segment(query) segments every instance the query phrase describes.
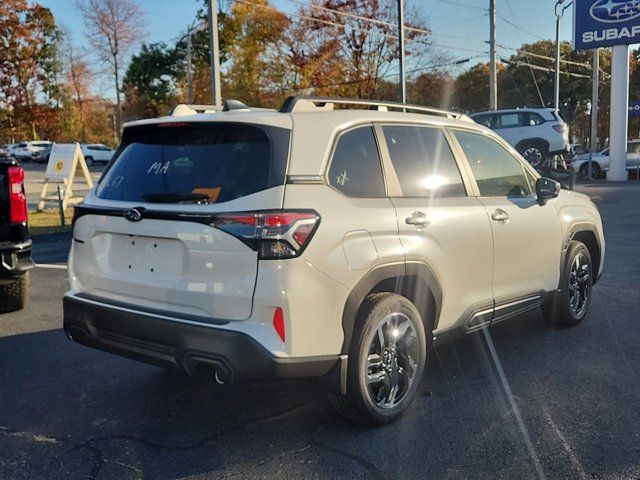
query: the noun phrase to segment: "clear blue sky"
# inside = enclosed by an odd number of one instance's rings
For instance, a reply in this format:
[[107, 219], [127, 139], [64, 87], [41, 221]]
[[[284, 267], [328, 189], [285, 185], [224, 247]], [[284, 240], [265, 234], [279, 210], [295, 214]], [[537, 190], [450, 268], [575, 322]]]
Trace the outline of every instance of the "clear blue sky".
[[[482, 42], [488, 39], [489, 23], [487, 11], [489, 0], [407, 0], [407, 10], [418, 9], [436, 34], [434, 42], [456, 59], [481, 55], [488, 50], [488, 46]], [[532, 43], [542, 38], [549, 39], [555, 37], [554, 0], [496, 0], [498, 13], [497, 32], [498, 43], [508, 47], [518, 47], [524, 43]], [[147, 42], [165, 41], [169, 43], [180, 37], [195, 16], [196, 11], [204, 4], [202, 0], [137, 0], [146, 17], [148, 28]], [[75, 44], [81, 46], [87, 43], [83, 36], [84, 24], [71, 0], [37, 0], [53, 11], [58, 23], [70, 31]], [[562, 23], [562, 39], [570, 40], [572, 24], [572, 10], [568, 9]], [[300, 0], [272, 0], [272, 4], [288, 12], [295, 11]], [[107, 82], [100, 83], [95, 91], [112, 91]], [[508, 56], [514, 52], [508, 50], [498, 50], [499, 55]], [[485, 61], [489, 58], [485, 55], [472, 62]], [[230, 2], [222, 0], [223, 5]]]

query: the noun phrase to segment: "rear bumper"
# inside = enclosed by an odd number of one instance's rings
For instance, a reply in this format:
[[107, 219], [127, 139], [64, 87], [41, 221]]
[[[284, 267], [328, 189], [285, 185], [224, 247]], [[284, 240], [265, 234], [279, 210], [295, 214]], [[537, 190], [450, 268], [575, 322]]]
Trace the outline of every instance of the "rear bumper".
[[282, 358], [274, 356], [249, 336], [243, 333], [189, 321], [167, 318], [172, 314], [160, 315], [155, 312], [146, 312], [107, 303], [84, 299], [68, 294], [63, 300], [64, 318], [64, 330], [68, 337], [81, 344], [143, 362], [176, 369], [191, 375], [198, 373], [202, 369], [215, 370], [221, 380], [230, 383], [275, 378], [324, 376], [333, 372], [341, 365], [339, 356], [308, 357], [302, 358]]
[[34, 265], [31, 259], [32, 240], [29, 240], [19, 244], [0, 244], [0, 274], [5, 275], [20, 275], [31, 269]]

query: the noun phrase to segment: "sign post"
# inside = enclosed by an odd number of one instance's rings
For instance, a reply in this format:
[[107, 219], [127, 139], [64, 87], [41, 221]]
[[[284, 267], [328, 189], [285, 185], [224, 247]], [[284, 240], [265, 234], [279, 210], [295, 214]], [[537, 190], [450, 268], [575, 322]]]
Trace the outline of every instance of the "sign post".
[[47, 203], [58, 202], [58, 193], [49, 194], [49, 184], [56, 184], [58, 188], [62, 186], [62, 205], [63, 211], [70, 204], [80, 203], [82, 197], [73, 197], [73, 188], [78, 168], [84, 177], [89, 188], [93, 188], [93, 182], [81, 149], [79, 143], [67, 144], [60, 144], [56, 143], [52, 148], [45, 174], [45, 181], [42, 188], [38, 205], [37, 211], [42, 211]]
[[640, 42], [640, 0], [576, 0], [574, 10], [574, 48], [579, 49], [596, 49], [602, 47], [613, 47], [612, 64], [610, 136], [610, 169], [606, 179], [613, 181], [626, 181], [628, 177], [626, 170], [626, 149], [628, 126], [629, 72], [629, 62], [628, 45]]

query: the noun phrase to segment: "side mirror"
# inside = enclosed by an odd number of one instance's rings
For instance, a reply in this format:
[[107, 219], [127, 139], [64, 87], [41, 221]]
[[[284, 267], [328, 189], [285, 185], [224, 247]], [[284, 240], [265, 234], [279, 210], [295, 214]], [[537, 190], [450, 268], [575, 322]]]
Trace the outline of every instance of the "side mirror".
[[536, 193], [538, 201], [540, 205], [545, 205], [547, 200], [555, 198], [559, 195], [561, 188], [561, 184], [558, 182], [552, 179], [542, 177], [537, 180], [536, 185]]

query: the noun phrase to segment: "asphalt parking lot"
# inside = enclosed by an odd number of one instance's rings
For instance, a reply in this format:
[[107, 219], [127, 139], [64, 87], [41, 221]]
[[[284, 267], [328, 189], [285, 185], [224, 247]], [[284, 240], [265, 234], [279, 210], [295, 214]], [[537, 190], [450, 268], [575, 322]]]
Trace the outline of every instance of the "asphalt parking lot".
[[623, 186], [597, 185], [579, 187], [598, 202], [604, 219], [607, 242], [606, 273], [596, 288], [589, 316], [578, 328], [554, 329], [536, 313], [497, 325], [491, 331], [441, 343], [430, 352], [425, 392], [401, 421], [378, 430], [354, 426], [333, 414], [323, 394], [323, 382], [310, 380], [225, 387], [188, 378], [74, 344], [63, 336], [61, 298], [67, 287], [65, 260], [69, 237], [58, 235], [36, 239], [34, 258], [41, 266], [32, 272], [31, 304], [22, 312], [0, 316], [0, 479], [72, 478], [80, 479], [177, 478], [460, 479], [475, 478], [640, 479], [640, 242], [640, 185], [631, 183]]

